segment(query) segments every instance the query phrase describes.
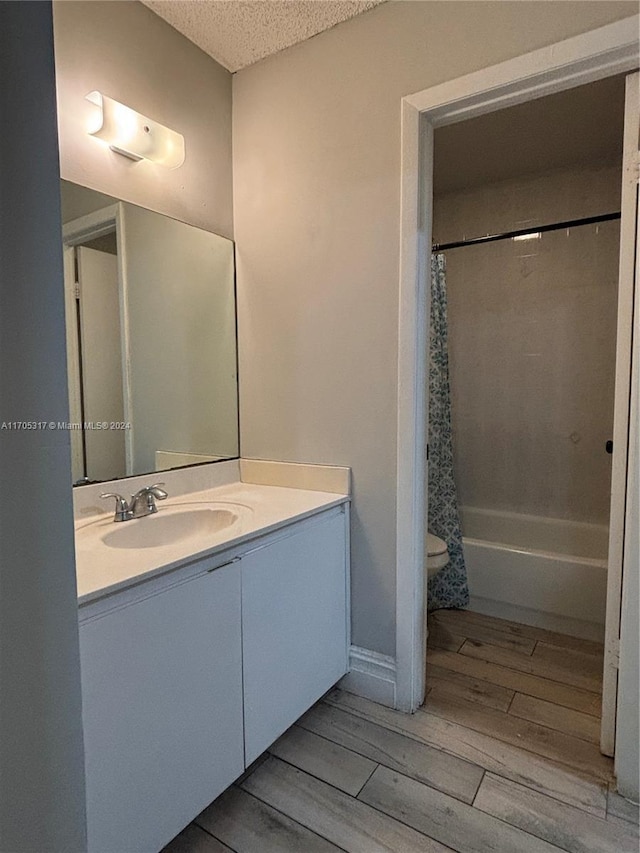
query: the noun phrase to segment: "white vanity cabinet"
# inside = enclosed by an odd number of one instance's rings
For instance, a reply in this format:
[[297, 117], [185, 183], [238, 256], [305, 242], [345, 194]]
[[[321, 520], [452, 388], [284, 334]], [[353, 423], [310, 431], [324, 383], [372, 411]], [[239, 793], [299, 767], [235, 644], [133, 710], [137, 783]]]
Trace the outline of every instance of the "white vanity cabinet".
[[80, 607], [80, 633], [89, 853], [156, 853], [241, 774], [246, 767], [348, 671], [348, 504], [342, 503], [239, 543], [229, 542], [229, 548]]
[[243, 747], [240, 572], [234, 563], [207, 573], [206, 568], [180, 583], [175, 572], [165, 588], [144, 584], [121, 606], [80, 622], [80, 635], [89, 853], [148, 853], [159, 850], [244, 771]]
[[242, 586], [243, 664], [245, 742], [245, 761], [248, 765], [270, 746], [280, 735], [347, 672], [347, 545], [345, 515], [342, 507], [288, 528], [274, 541], [244, 556], [241, 561]]

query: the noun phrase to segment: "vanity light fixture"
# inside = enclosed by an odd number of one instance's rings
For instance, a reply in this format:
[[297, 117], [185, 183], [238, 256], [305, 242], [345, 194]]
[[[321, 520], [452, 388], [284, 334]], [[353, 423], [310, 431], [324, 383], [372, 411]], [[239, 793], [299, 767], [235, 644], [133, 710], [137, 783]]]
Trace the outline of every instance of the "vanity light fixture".
[[93, 125], [88, 131], [93, 136], [107, 143], [111, 150], [136, 161], [144, 159], [171, 169], [177, 168], [184, 162], [185, 156], [184, 137], [171, 129], [138, 113], [121, 103], [97, 91], [92, 91], [85, 98], [98, 108]]

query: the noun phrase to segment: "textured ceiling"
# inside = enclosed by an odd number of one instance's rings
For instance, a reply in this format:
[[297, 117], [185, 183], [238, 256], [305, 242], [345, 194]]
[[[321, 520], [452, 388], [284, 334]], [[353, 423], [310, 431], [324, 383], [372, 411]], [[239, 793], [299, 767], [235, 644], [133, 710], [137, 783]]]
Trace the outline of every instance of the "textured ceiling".
[[145, 5], [230, 71], [236, 71], [357, 15], [379, 4], [385, 0], [367, 0], [363, 3], [352, 0], [141, 0]]

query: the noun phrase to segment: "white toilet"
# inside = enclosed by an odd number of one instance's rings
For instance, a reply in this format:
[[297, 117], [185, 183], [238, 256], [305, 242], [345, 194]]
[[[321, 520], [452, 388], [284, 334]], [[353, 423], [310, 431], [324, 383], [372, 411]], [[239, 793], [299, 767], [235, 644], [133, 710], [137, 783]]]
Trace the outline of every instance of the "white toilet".
[[427, 533], [427, 575], [429, 579], [434, 576], [449, 563], [449, 555], [446, 542], [431, 533]]

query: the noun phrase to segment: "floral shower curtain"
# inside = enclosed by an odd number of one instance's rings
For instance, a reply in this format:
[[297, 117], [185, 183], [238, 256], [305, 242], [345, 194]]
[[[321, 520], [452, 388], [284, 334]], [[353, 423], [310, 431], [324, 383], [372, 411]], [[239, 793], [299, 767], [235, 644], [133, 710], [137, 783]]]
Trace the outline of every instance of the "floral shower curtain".
[[455, 482], [454, 478], [447, 337], [448, 333], [445, 258], [443, 254], [434, 254], [431, 258], [431, 296], [429, 362], [429, 413], [428, 436], [429, 449], [428, 468], [428, 530], [445, 541], [448, 547], [450, 558], [449, 564], [428, 582], [428, 609], [465, 607], [468, 603], [469, 596], [463, 552]]

